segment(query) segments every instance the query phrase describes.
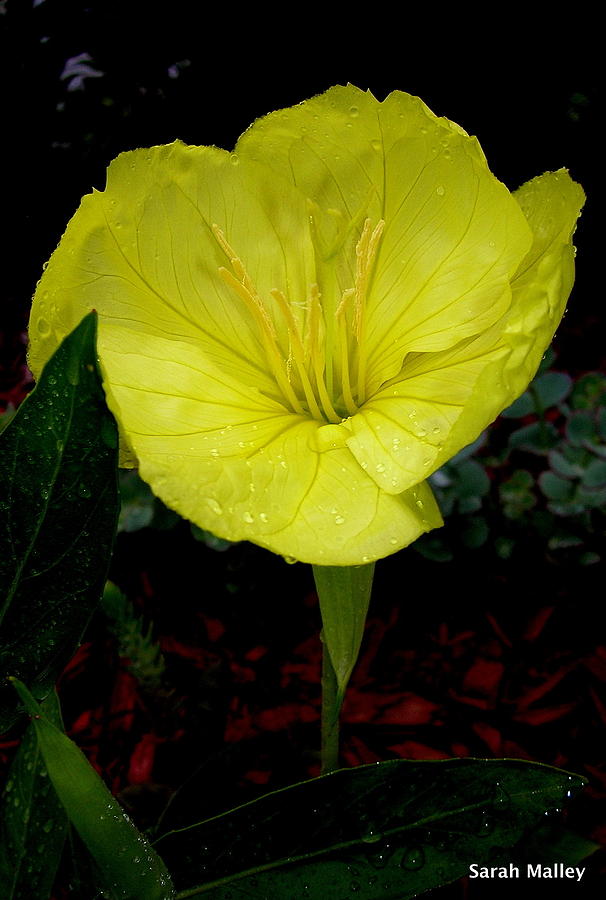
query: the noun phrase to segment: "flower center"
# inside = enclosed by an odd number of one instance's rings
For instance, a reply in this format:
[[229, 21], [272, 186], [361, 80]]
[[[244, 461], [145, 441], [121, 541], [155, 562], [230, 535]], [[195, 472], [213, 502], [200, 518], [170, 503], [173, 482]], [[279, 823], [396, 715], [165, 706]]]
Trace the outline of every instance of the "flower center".
[[229, 243], [219, 225], [212, 224], [213, 235], [230, 261], [231, 270], [220, 266], [219, 275], [245, 304], [254, 319], [266, 358], [282, 400], [293, 413], [336, 424], [356, 413], [366, 400], [366, 376], [367, 346], [365, 339], [366, 302], [376, 254], [385, 223], [382, 219], [374, 228], [367, 217], [356, 247], [354, 286], [344, 290], [335, 310], [333, 322], [327, 323], [318, 284], [309, 285], [306, 303], [293, 304], [281, 290], [274, 288], [269, 292], [275, 303], [271, 306], [259, 295], [241, 259]]

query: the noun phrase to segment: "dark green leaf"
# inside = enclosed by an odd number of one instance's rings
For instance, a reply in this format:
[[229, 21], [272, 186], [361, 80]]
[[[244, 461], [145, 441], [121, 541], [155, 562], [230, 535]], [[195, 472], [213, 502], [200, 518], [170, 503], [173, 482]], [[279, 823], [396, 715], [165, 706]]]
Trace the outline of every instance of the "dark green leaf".
[[576, 495], [576, 499], [587, 507], [596, 508], [606, 505], [606, 486], [592, 487], [581, 485], [578, 490]]
[[76, 745], [42, 714], [42, 709], [35, 701], [21, 682], [13, 680], [14, 686], [33, 719], [39, 746], [50, 780], [72, 824], [94, 859], [109, 896], [118, 900], [170, 900], [174, 895], [171, 880], [162, 861], [135, 827]]
[[545, 410], [560, 403], [567, 397], [571, 390], [573, 382], [568, 374], [560, 372], [546, 372], [534, 380], [531, 386], [531, 395], [535, 401], [536, 411], [540, 413]]
[[533, 399], [528, 391], [525, 391], [522, 395], [515, 400], [513, 403], [501, 413], [502, 418], [510, 419], [523, 418], [535, 411], [535, 405]]
[[606, 485], [606, 461], [600, 459], [596, 459], [591, 462], [583, 474], [582, 478], [582, 482], [585, 487], [593, 488], [596, 487], [602, 487]]
[[507, 760], [486, 761], [465, 759], [434, 762], [395, 761], [345, 770], [279, 791], [218, 817], [164, 837], [157, 842], [180, 887], [179, 897], [233, 898], [306, 898], [310, 900], [340, 900], [347, 896], [372, 900], [403, 900], [467, 874], [471, 862], [484, 864], [508, 857], [508, 850], [524, 837], [525, 831], [543, 821], [545, 812], [557, 808], [583, 784], [580, 777], [537, 764]]
[[509, 438], [509, 447], [525, 450], [541, 455], [546, 454], [557, 442], [558, 436], [557, 431], [551, 423], [542, 421], [530, 424], [519, 429], [512, 433]]
[[459, 513], [466, 515], [476, 512], [482, 508], [482, 499], [478, 496], [464, 496], [459, 499], [457, 504]]
[[458, 452], [449, 462], [445, 468], [449, 469], [452, 465], [456, 467], [462, 461], [467, 459], [479, 450], [483, 446], [486, 441], [486, 432], [482, 432], [475, 441], [471, 443]]
[[457, 466], [456, 473], [457, 478], [456, 487], [456, 492], [459, 497], [480, 497], [488, 493], [490, 486], [490, 481], [483, 467], [475, 460], [467, 459]]
[[554, 473], [564, 478], [576, 478], [581, 476], [584, 470], [582, 466], [572, 462], [561, 452], [554, 450], [548, 454], [549, 464]]
[[571, 398], [572, 406], [576, 409], [592, 409], [601, 404], [606, 404], [606, 376], [599, 372], [591, 372], [583, 376], [577, 380], [574, 386]]
[[555, 361], [556, 357], [555, 350], [550, 346], [546, 351], [542, 359], [538, 369], [538, 374], [541, 374], [551, 368]]
[[489, 528], [485, 518], [478, 516], [473, 516], [465, 524], [461, 530], [461, 539], [465, 546], [475, 549], [483, 545], [488, 540], [489, 534]]
[[[0, 824], [0, 900], [47, 900], [50, 894], [67, 832], [67, 815], [51, 784], [40, 751], [34, 725], [30, 724], [12, 764], [3, 794]], [[56, 695], [52, 692], [42, 706], [48, 718], [60, 726], [61, 719]]]
[[499, 486], [499, 496], [503, 506], [503, 512], [509, 519], [516, 519], [522, 516], [536, 505], [536, 498], [534, 494], [534, 479], [530, 472], [523, 470], [515, 470], [510, 478]]
[[574, 484], [569, 480], [562, 478], [550, 471], [544, 471], [539, 478], [539, 485], [543, 493], [548, 499], [563, 502], [570, 500], [574, 493]]
[[121, 505], [117, 532], [133, 532], [149, 526], [154, 516], [154, 504], [155, 498], [148, 485], [139, 478], [137, 471], [120, 471], [119, 482]]
[[439, 562], [443, 562], [452, 560], [454, 555], [442, 538], [436, 535], [424, 535], [412, 545], [414, 549], [424, 557]]
[[192, 523], [190, 527], [193, 538], [197, 541], [204, 543], [207, 547], [218, 552], [223, 552], [229, 549], [233, 544], [233, 542], [220, 538], [207, 531], [200, 528]]
[[592, 441], [597, 437], [596, 426], [596, 421], [591, 413], [583, 410], [573, 414], [569, 419], [566, 426], [566, 435], [569, 441], [577, 446], [582, 445], [587, 441]]
[[[0, 671], [23, 678], [39, 698], [48, 694], [64, 664], [70, 659], [102, 591], [109, 561], [118, 511], [116, 475], [117, 433], [115, 423], [107, 410], [96, 363], [95, 346], [96, 316], [91, 312], [62, 344], [46, 366], [38, 383], [0, 438]], [[0, 688], [0, 732], [5, 730], [15, 721], [17, 705], [15, 691], [3, 684]]]

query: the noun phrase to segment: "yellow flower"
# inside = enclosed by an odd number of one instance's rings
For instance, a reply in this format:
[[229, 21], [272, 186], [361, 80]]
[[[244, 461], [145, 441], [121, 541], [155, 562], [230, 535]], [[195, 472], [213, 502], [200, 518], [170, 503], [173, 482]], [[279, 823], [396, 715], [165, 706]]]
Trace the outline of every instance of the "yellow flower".
[[522, 392], [533, 375], [561, 317], [573, 280], [572, 232], [585, 196], [564, 171], [539, 176], [512, 195], [490, 172], [477, 141], [452, 122], [435, 116], [419, 99], [395, 91], [381, 104], [369, 93], [347, 85], [257, 121], [241, 138], [234, 152], [175, 144], [121, 154], [109, 167], [106, 189], [86, 195], [39, 282], [32, 309], [30, 363], [36, 375], [62, 338], [93, 308], [99, 315], [98, 349], [108, 402], [120, 425], [124, 465], [135, 465], [163, 502], [210, 532], [231, 540], [247, 539], [283, 555], [320, 565], [358, 565], [389, 555], [442, 522], [426, 477], [471, 440]]

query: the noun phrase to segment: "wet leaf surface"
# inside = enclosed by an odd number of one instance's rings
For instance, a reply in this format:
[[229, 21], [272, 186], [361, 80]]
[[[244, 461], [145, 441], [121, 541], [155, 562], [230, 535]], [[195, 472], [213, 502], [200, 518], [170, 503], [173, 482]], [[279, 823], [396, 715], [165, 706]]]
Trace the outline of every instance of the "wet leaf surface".
[[338, 772], [270, 794], [240, 808], [162, 838], [156, 843], [181, 889], [179, 897], [237, 898], [288, 897], [316, 900], [342, 900], [346, 897], [388, 900], [403, 900], [468, 874], [470, 860], [482, 865], [498, 865], [529, 828], [543, 822], [545, 814], [558, 808], [583, 785], [583, 779], [557, 769], [515, 760], [469, 760], [426, 762], [398, 760]]
[[[0, 672], [22, 678], [39, 698], [48, 694], [76, 647], [102, 592], [108, 567], [118, 512], [118, 497], [116, 477], [117, 433], [115, 422], [107, 410], [96, 363], [96, 316], [91, 312], [65, 340], [45, 368], [38, 383], [0, 437]], [[18, 702], [14, 690], [5, 684], [0, 686], [0, 731], [6, 731], [16, 719]]]
[[[5, 900], [47, 900], [50, 894], [67, 832], [67, 815], [51, 784], [40, 752], [34, 726], [30, 724], [22, 740], [19, 750], [14, 759], [4, 788], [0, 813], [0, 899]], [[55, 694], [50, 694], [42, 707], [52, 722], [60, 726], [61, 720], [58, 702]]]

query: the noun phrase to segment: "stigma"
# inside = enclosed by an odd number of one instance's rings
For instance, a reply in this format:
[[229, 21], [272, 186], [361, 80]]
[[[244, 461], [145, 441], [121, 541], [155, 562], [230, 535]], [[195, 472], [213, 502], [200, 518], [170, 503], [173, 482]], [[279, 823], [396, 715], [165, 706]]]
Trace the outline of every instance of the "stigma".
[[337, 424], [356, 413], [367, 399], [366, 386], [367, 342], [365, 340], [367, 300], [378, 248], [385, 224], [382, 219], [373, 227], [368, 217], [364, 222], [355, 250], [355, 272], [352, 286], [344, 290], [338, 302], [331, 304], [333, 321], [327, 322], [318, 283], [309, 284], [306, 298], [289, 298], [281, 288], [272, 288], [269, 293], [274, 302], [260, 296], [241, 258], [227, 240], [221, 228], [213, 223], [212, 231], [230, 266], [220, 266], [218, 272], [222, 280], [246, 306], [254, 321], [257, 337], [276, 386], [276, 397], [293, 413], [325, 423]]

